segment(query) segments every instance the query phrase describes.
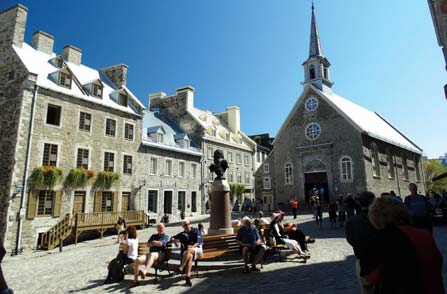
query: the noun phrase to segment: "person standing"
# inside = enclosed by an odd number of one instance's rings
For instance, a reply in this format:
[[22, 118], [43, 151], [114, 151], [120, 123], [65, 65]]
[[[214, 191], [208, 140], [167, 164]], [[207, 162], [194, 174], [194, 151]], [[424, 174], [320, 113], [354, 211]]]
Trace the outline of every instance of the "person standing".
[[345, 222], [346, 218], [345, 204], [343, 198], [343, 196], [339, 195], [339, 196], [336, 203], [337, 205], [337, 209], [339, 220], [340, 227], [341, 226], [343, 226]]
[[297, 217], [298, 200], [296, 198], [292, 198], [292, 200], [290, 202], [291, 207], [294, 219], [298, 218]]
[[332, 227], [336, 228], [337, 214], [337, 206], [335, 202], [336, 201], [331, 200], [330, 205], [329, 203], [329, 208], [328, 213], [329, 211], [329, 217], [331, 225], [331, 229]]
[[432, 229], [432, 225], [430, 217], [430, 213], [431, 209], [428, 200], [424, 196], [417, 194], [417, 185], [414, 183], [409, 183], [409, 189], [411, 194], [405, 197], [404, 203], [406, 206], [412, 222], [415, 227], [423, 228], [429, 230], [431, 233]]
[[321, 202], [321, 201], [319, 196], [315, 196], [315, 211], [317, 226], [318, 224], [321, 229], [322, 223], [323, 208]]
[[354, 215], [355, 201], [352, 196], [352, 194], [348, 194], [348, 195], [345, 201], [345, 206], [347, 214], [348, 219]]
[[360, 207], [360, 213], [349, 218], [346, 224], [346, 238], [348, 242], [353, 248], [356, 259], [355, 268], [356, 266], [356, 276], [360, 286], [360, 293], [365, 294], [374, 293], [373, 284], [368, 281], [367, 276], [376, 266], [375, 262], [377, 242], [378, 242], [377, 231], [371, 224], [368, 218], [368, 210], [375, 197], [374, 193], [368, 192], [363, 192], [359, 195], [358, 200]]

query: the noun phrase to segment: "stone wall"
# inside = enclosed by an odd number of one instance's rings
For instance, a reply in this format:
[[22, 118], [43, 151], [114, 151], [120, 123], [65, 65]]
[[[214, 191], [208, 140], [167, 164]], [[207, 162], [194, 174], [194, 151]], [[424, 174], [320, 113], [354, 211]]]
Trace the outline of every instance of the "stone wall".
[[127, 77], [127, 65], [121, 64], [101, 69], [100, 71], [105, 74], [110, 81], [116, 85], [116, 87], [121, 88], [121, 87], [126, 85]]
[[[404, 197], [410, 194], [408, 188], [409, 183], [417, 183], [419, 193], [425, 195], [426, 191], [424, 180], [421, 155], [412, 152], [407, 150], [373, 138], [363, 135], [362, 138], [363, 153], [367, 185], [367, 189], [375, 193], [377, 196], [384, 192], [396, 191], [395, 193]], [[380, 165], [380, 175], [374, 176], [372, 171], [371, 154], [371, 143], [375, 143], [378, 149]], [[392, 159], [392, 167], [394, 170], [394, 176], [389, 177], [388, 168], [388, 152], [390, 152]], [[404, 179], [403, 161], [402, 159], [405, 154], [407, 158], [408, 174], [408, 179]], [[418, 180], [416, 176], [415, 159], [417, 158], [418, 160], [420, 179]]]
[[[138, 159], [137, 153], [141, 140], [141, 117], [134, 115], [128, 114], [86, 101], [56, 93], [45, 89], [40, 88], [37, 95], [34, 122], [29, 170], [29, 176], [34, 168], [42, 165], [44, 143], [58, 144], [57, 165], [63, 170], [65, 175], [76, 166], [77, 148], [84, 148], [89, 149], [89, 168], [96, 172], [103, 170], [104, 151], [115, 152], [115, 164], [114, 171], [121, 174], [121, 183], [110, 190], [119, 192], [118, 209], [121, 208], [121, 192], [133, 192], [138, 185], [137, 177], [122, 174], [124, 154], [133, 156], [133, 174], [135, 174]], [[24, 219], [22, 243], [26, 248], [33, 248], [36, 244], [39, 233], [44, 232], [57, 223], [60, 217], [37, 217], [31, 220]], [[60, 126], [51, 125], [46, 123], [46, 119], [48, 104], [56, 105], [62, 107]], [[73, 207], [73, 191], [63, 191], [61, 206], [61, 218], [67, 213], [72, 213]], [[81, 111], [92, 114], [91, 132], [79, 130], [79, 115]], [[78, 189], [86, 192], [85, 212], [93, 212], [94, 192], [91, 184], [84, 189]], [[111, 118], [117, 120], [115, 137], [105, 136], [105, 118]], [[124, 125], [125, 121], [134, 125], [134, 141], [124, 140]], [[21, 132], [20, 138], [23, 142], [18, 143], [21, 149], [25, 149], [27, 137]], [[32, 92], [24, 92], [24, 101], [31, 101]], [[15, 235], [14, 229], [8, 233], [7, 239], [12, 240]], [[62, 183], [53, 190], [59, 191], [63, 189]], [[140, 196], [131, 194], [132, 200]], [[19, 171], [20, 166], [17, 165], [15, 170]], [[20, 180], [22, 175], [15, 177]], [[22, 116], [22, 121], [27, 119]], [[20, 158], [17, 154], [15, 158]]]
[[[180, 212], [178, 209], [178, 191], [186, 191], [186, 202], [185, 217], [197, 215], [201, 213], [201, 196], [202, 192], [201, 185], [201, 175], [200, 171], [201, 165], [200, 161], [201, 157], [178, 152], [141, 145], [139, 151], [139, 163], [137, 172], [139, 181], [146, 180], [146, 185], [141, 188], [140, 196], [137, 200], [137, 207], [146, 211], [150, 216], [159, 222], [164, 214], [164, 191], [172, 191], [172, 213], [169, 220], [180, 220]], [[157, 212], [148, 211], [148, 190], [154, 190], [158, 191], [157, 208]], [[157, 166], [155, 175], [150, 173], [150, 160], [152, 157], [157, 159]], [[172, 160], [172, 175], [168, 176], [166, 173], [166, 160]], [[196, 212], [192, 212], [191, 197], [192, 192], [196, 192]], [[181, 177], [179, 174], [179, 162], [185, 162], [185, 176]], [[196, 174], [195, 179], [192, 175], [192, 164], [196, 164]]]

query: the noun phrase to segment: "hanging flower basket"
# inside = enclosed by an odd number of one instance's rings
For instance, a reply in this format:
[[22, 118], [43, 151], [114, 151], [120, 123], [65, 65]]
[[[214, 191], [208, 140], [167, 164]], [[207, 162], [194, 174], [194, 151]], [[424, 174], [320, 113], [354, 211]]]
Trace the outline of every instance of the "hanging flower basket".
[[35, 167], [32, 173], [29, 178], [29, 182], [30, 190], [47, 189], [53, 189], [58, 183], [62, 182], [63, 178], [63, 171], [59, 168], [55, 166], [43, 166], [39, 167]]
[[120, 175], [119, 173], [111, 172], [107, 172], [103, 171], [98, 173], [95, 185], [96, 185], [96, 187], [102, 190], [106, 190], [110, 189], [113, 185], [118, 183], [120, 180]]
[[68, 188], [74, 188], [72, 189], [81, 188], [85, 188], [88, 184], [89, 180], [94, 177], [94, 171], [90, 170], [87, 170], [83, 168], [77, 168], [70, 170], [70, 171], [66, 178], [65, 182], [65, 186]]

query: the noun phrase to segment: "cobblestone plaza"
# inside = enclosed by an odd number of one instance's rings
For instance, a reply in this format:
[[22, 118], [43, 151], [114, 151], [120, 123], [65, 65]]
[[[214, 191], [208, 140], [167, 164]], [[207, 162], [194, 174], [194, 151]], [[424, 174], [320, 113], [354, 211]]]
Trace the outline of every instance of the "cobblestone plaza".
[[[308, 245], [312, 256], [306, 264], [299, 263], [291, 254], [286, 262], [279, 262], [276, 257], [270, 257], [260, 273], [243, 274], [240, 268], [221, 270], [199, 270], [199, 277], [192, 276], [193, 288], [184, 286], [184, 280], [179, 277], [163, 277], [159, 283], [154, 283], [153, 274], [141, 282], [139, 287], [128, 289], [133, 279], [129, 275], [120, 283], [102, 285], [107, 273], [106, 264], [117, 254], [116, 236], [111, 236], [101, 239], [83, 242], [77, 245], [66, 246], [61, 254], [57, 249], [47, 252], [26, 253], [15, 257], [6, 257], [2, 266], [8, 285], [18, 293], [157, 293], [256, 293], [274, 290], [278, 293], [289, 291], [304, 293], [359, 293], [354, 271], [354, 258], [352, 249], [346, 241], [343, 228], [331, 229], [326, 218], [322, 228], [317, 228], [310, 214], [298, 215], [298, 222], [302, 230], [316, 239], [316, 243]], [[434, 231], [436, 240], [445, 260], [447, 256], [447, 227], [437, 226]], [[144, 241], [154, 232], [155, 227], [138, 231], [139, 241]], [[181, 226], [170, 226], [165, 229], [169, 235], [179, 231]], [[447, 268], [444, 262], [444, 284], [447, 285]], [[288, 215], [285, 222], [293, 222], [292, 218]]]

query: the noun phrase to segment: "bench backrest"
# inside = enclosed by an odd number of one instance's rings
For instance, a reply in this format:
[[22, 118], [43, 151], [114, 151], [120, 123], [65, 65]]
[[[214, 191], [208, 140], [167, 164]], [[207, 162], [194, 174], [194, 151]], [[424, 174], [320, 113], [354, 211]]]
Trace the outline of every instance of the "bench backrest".
[[[149, 247], [148, 247], [146, 242], [139, 242], [138, 245], [138, 256], [144, 255], [148, 253], [149, 253]], [[172, 248], [172, 242], [170, 241], [168, 241], [166, 245], [164, 256], [166, 256], [164, 258], [165, 260], [169, 260]], [[120, 243], [119, 248], [119, 252], [123, 252], [124, 248], [124, 243]]]
[[236, 234], [226, 234], [224, 235], [209, 235], [203, 237], [203, 255], [201, 259], [224, 259], [232, 257], [239, 254], [239, 247], [236, 240]]

